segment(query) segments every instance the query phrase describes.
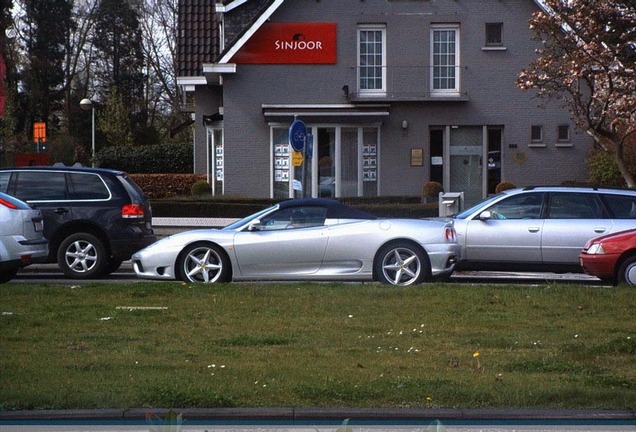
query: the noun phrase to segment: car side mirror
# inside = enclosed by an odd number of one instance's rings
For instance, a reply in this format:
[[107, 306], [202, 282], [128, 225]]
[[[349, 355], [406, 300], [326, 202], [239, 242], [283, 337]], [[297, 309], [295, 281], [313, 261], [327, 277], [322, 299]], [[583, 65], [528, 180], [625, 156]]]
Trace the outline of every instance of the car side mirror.
[[247, 231], [253, 232], [254, 231], [261, 231], [263, 227], [263, 225], [260, 220], [261, 219], [256, 219], [249, 223], [248, 228], [247, 226]]
[[487, 220], [492, 219], [492, 213], [489, 211], [484, 211], [479, 214], [479, 219], [483, 221]]

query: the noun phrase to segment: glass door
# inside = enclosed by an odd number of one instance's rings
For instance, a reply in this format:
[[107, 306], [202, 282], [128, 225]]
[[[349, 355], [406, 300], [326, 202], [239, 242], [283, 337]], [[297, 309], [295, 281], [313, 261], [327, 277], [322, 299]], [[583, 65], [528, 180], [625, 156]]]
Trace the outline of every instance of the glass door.
[[483, 150], [483, 127], [451, 127], [450, 132], [450, 192], [464, 192], [464, 202], [466, 207], [479, 201], [482, 199], [482, 188], [483, 172], [482, 168]]

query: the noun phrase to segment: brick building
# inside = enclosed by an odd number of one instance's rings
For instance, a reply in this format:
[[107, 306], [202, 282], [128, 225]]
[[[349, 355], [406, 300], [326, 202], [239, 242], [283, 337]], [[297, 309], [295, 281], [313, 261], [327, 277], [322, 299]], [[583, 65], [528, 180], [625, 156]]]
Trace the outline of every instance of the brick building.
[[[533, 60], [537, 44], [527, 23], [532, 14], [543, 6], [539, 0], [235, 0], [215, 3], [211, 0], [181, 0], [179, 4], [178, 82], [188, 93], [195, 124], [195, 172], [207, 173], [217, 195], [284, 198], [295, 196], [294, 185], [303, 179], [307, 196], [379, 196], [418, 195], [428, 180], [441, 181], [446, 191], [463, 191], [469, 204], [493, 192], [498, 181], [508, 180], [520, 185], [558, 184], [570, 180], [585, 180], [585, 157], [593, 142], [575, 129], [568, 111], [556, 102], [540, 107], [542, 101], [516, 87], [516, 75]], [[292, 165], [288, 130], [295, 117], [303, 121], [313, 144], [301, 167]]]

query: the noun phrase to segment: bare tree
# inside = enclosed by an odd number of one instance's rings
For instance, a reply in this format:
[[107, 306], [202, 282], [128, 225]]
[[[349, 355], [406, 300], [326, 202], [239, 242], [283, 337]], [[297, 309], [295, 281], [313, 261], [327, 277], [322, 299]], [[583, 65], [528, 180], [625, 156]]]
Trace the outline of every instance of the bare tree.
[[180, 93], [179, 88], [176, 84], [176, 48], [177, 16], [178, 0], [145, 0], [139, 2], [141, 14], [141, 25], [144, 43], [143, 47], [147, 65], [147, 77], [146, 96], [151, 122], [164, 132], [180, 117]]
[[628, 187], [636, 187], [636, 183], [627, 166], [624, 156], [626, 145], [636, 133], [636, 78], [635, 71], [636, 49], [636, 1], [564, 0], [543, 0], [547, 10], [535, 13], [529, 24], [543, 45], [538, 51], [539, 58], [531, 63], [529, 68], [521, 72], [518, 78], [518, 86], [523, 89], [537, 89], [538, 96], [562, 98], [569, 108], [579, 128], [587, 132], [599, 147], [612, 155]]

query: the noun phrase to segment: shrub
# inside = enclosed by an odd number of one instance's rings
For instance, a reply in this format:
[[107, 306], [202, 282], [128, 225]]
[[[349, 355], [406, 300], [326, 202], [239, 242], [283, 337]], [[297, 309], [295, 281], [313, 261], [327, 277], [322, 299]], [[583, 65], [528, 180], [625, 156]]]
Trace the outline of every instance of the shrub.
[[193, 196], [197, 196], [208, 195], [212, 193], [212, 188], [210, 184], [205, 180], [197, 180], [191, 187], [191, 195]]
[[437, 198], [439, 195], [439, 193], [444, 191], [441, 183], [434, 181], [429, 181], [423, 186], [422, 191], [422, 197]]
[[201, 174], [128, 174], [140, 187], [144, 191], [145, 195], [152, 199], [157, 199], [178, 196], [186, 196], [190, 195], [193, 184], [199, 181], [205, 181], [207, 175]]
[[[613, 155], [595, 147], [590, 153], [587, 160], [587, 167], [589, 182], [593, 184], [610, 187], [626, 187], [625, 180], [621, 174], [615, 161]], [[636, 144], [634, 147], [626, 146], [624, 154], [625, 162], [632, 175], [636, 176]]]
[[516, 188], [517, 187], [514, 183], [507, 181], [503, 181], [496, 185], [495, 192], [499, 193], [505, 190], [512, 189]]

